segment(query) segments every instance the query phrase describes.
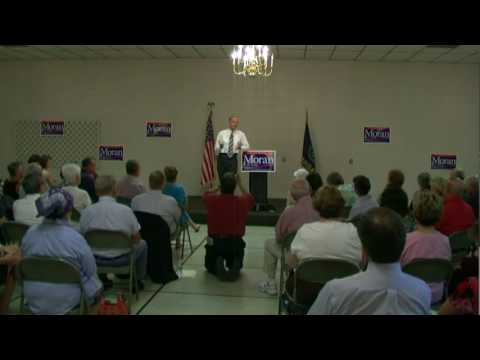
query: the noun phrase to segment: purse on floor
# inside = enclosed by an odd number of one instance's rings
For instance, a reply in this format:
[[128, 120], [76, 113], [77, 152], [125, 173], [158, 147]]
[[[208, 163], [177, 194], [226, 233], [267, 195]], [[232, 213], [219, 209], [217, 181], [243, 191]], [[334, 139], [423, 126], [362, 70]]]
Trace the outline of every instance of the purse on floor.
[[118, 294], [116, 300], [104, 298], [100, 301], [100, 305], [98, 311], [98, 315], [109, 316], [124, 316], [129, 315], [128, 306], [122, 294]]

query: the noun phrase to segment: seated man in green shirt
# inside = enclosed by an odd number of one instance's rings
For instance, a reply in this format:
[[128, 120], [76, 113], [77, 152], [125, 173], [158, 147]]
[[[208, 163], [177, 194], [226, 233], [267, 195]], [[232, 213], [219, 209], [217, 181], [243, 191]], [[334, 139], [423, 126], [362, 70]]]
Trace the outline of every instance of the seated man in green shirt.
[[340, 192], [345, 201], [345, 207], [350, 208], [356, 203], [357, 197], [353, 188], [352, 184], [345, 184], [343, 178], [340, 173], [336, 172], [332, 172], [327, 178], [327, 184], [336, 187]]

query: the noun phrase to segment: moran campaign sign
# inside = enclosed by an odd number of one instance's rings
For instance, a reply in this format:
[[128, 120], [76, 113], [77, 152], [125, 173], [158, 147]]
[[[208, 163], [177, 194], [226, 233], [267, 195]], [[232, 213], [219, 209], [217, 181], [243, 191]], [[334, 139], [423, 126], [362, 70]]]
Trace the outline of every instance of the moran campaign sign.
[[124, 159], [124, 146], [122, 145], [100, 145], [99, 148], [99, 160], [106, 161], [123, 161]]
[[390, 128], [386, 127], [364, 127], [364, 132], [363, 130], [364, 138], [364, 143], [390, 143]]
[[432, 154], [431, 157], [431, 169], [434, 170], [451, 170], [456, 169], [457, 156], [455, 155], [436, 154]]
[[146, 122], [146, 136], [149, 137], [160, 137], [171, 138], [172, 136], [172, 125], [171, 123], [161, 122], [155, 122], [151, 121], [153, 122]]
[[41, 136], [63, 136], [64, 134], [65, 125], [64, 121], [56, 121], [44, 120], [40, 122], [41, 130]]
[[267, 151], [250, 150], [242, 152], [242, 163], [241, 172], [263, 172], [276, 173], [276, 151]]

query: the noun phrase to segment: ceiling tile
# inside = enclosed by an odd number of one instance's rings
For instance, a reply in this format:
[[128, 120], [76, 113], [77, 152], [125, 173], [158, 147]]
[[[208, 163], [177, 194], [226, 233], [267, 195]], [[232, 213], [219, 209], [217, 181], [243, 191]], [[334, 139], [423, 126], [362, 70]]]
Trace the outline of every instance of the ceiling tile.
[[175, 58], [175, 56], [172, 52], [167, 50], [163, 45], [141, 45], [140, 48], [144, 49], [144, 50], [155, 58]]
[[392, 52], [383, 58], [383, 61], [406, 61], [411, 58], [413, 54], [409, 52], [394, 52], [396, 51]]
[[333, 60], [350, 60], [352, 61], [356, 59], [360, 53], [360, 51], [350, 51], [340, 50], [336, 50], [333, 54], [331, 58]]
[[305, 57], [305, 52], [304, 50], [288, 49], [280, 49], [280, 54], [279, 58], [282, 59], [304, 59]]
[[405, 52], [415, 52], [419, 51], [427, 46], [428, 45], [397, 45], [394, 50], [394, 51]]
[[360, 54], [360, 55], [357, 59], [357, 61], [378, 61], [382, 59], [388, 52], [389, 51], [364, 51], [364, 52]]
[[395, 45], [367, 45], [364, 51], [365, 52], [374, 52], [378, 53], [379, 52], [383, 52], [385, 53], [395, 48]]
[[335, 47], [335, 45], [308, 45], [308, 49], [311, 50], [333, 50]]
[[166, 47], [172, 51], [178, 58], [200, 58], [200, 56], [194, 49], [191, 45], [166, 45]]
[[307, 45], [278, 45], [280, 49], [280, 53], [283, 49], [287, 49], [304, 50], [306, 46]]
[[328, 60], [330, 57], [332, 53], [332, 51], [330, 50], [307, 50], [306, 58], [309, 59]]
[[221, 46], [217, 45], [195, 45], [195, 47], [200, 54], [205, 58], [225, 58], [230, 56], [230, 54], [228, 54], [223, 50]]
[[365, 46], [366, 45], [336, 45], [336, 51], [358, 51], [362, 50]]

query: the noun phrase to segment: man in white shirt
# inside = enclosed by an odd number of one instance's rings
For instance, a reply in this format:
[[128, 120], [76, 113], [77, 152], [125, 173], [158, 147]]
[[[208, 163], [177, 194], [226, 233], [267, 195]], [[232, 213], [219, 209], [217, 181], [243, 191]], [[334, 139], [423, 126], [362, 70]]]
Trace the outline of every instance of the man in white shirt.
[[[98, 203], [94, 204], [83, 211], [81, 215], [80, 224], [80, 232], [84, 235], [93, 230], [102, 230], [119, 231], [131, 237], [134, 244], [136, 268], [138, 281], [138, 286], [141, 291], [144, 287], [143, 280], [146, 274], [147, 258], [147, 245], [145, 241], [141, 239], [140, 230], [140, 226], [132, 210], [127, 206], [117, 203], [115, 199], [115, 188], [116, 184], [115, 179], [111, 176], [99, 176], [95, 182], [95, 189], [99, 199]], [[97, 264], [101, 266], [124, 266], [129, 264], [130, 257], [123, 250], [108, 250], [104, 251], [94, 251]], [[105, 286], [107, 282], [105, 276], [101, 276]]]
[[309, 311], [309, 315], [430, 315], [431, 291], [427, 284], [423, 281], [401, 272], [400, 258], [405, 244], [406, 235], [402, 220], [396, 213], [389, 209], [383, 208], [377, 208], [369, 211], [360, 221], [358, 231], [362, 244], [364, 255], [370, 260], [366, 271], [347, 278], [334, 280], [326, 284]]
[[64, 190], [71, 194], [74, 200], [74, 208], [80, 213], [85, 209], [92, 204], [89, 194], [84, 190], [79, 188], [81, 180], [81, 169], [78, 165], [74, 164], [67, 164], [62, 167], [62, 175], [65, 183]]
[[14, 221], [30, 226], [43, 223], [43, 217], [38, 217], [38, 211], [35, 203], [43, 191], [46, 184], [41, 173], [34, 172], [28, 174], [24, 179], [22, 183], [22, 187], [25, 193], [25, 197], [14, 202], [13, 205], [13, 211]]
[[166, 181], [164, 175], [161, 171], [154, 171], [149, 178], [149, 182], [151, 191], [135, 196], [132, 201], [131, 207], [134, 212], [143, 212], [161, 216], [169, 226], [170, 233], [173, 237], [177, 229], [177, 225], [181, 216], [181, 211], [176, 200], [173, 197], [163, 194], [162, 190]]
[[242, 151], [250, 148], [246, 135], [241, 131], [237, 129], [240, 119], [238, 116], [231, 116], [229, 119], [229, 129], [224, 130], [219, 132], [215, 146], [215, 151], [218, 156], [217, 163], [217, 167], [219, 179], [222, 179], [223, 175], [228, 172], [236, 174], [238, 171], [238, 154]]
[[349, 216], [349, 219], [352, 220], [361, 215], [367, 213], [370, 209], [379, 207], [377, 201], [370, 195], [370, 191], [371, 187], [370, 180], [364, 176], [360, 175], [353, 178], [354, 190], [358, 197], [357, 201], [355, 203], [351, 209]]

